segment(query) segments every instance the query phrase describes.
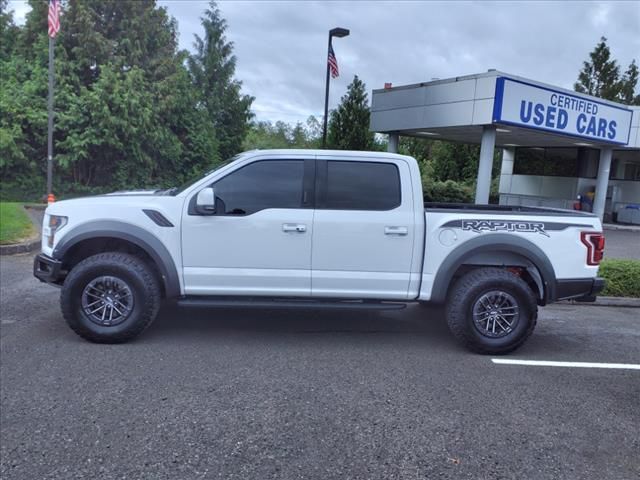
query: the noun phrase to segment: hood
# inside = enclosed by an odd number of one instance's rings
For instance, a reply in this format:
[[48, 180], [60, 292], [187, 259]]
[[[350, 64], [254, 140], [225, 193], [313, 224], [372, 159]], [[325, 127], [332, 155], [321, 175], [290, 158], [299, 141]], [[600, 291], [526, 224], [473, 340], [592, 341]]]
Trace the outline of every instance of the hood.
[[155, 195], [161, 192], [161, 190], [131, 190], [129, 191], [118, 191], [105, 194], [105, 196], [132, 196], [151, 195]]

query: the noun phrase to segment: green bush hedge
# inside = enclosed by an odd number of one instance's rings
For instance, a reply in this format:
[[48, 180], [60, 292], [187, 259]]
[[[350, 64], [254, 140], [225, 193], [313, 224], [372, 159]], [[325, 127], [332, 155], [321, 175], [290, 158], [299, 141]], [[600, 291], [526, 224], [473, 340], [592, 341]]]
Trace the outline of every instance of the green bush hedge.
[[640, 261], [636, 260], [605, 259], [600, 263], [599, 275], [607, 280], [607, 285], [601, 295], [605, 296], [628, 297], [635, 297], [640, 298]]
[[[37, 203], [45, 201], [46, 197], [46, 187], [45, 178], [44, 176], [36, 181], [7, 182], [3, 180], [0, 184], [0, 201], [7, 202]], [[116, 186], [91, 187], [87, 187], [80, 184], [66, 183], [60, 184], [54, 183], [53, 190], [57, 199], [68, 199], [112, 192], [117, 190]]]
[[423, 180], [424, 196], [424, 200], [428, 202], [461, 203], [472, 203], [474, 198], [472, 187], [463, 183], [448, 180], [443, 182], [439, 181], [434, 181], [430, 180]]

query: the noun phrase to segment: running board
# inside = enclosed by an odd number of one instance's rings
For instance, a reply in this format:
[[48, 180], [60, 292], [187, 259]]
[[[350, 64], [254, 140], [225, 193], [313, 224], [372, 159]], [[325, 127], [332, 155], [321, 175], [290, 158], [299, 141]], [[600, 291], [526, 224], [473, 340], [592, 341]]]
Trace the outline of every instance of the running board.
[[293, 299], [270, 299], [250, 297], [252, 298], [240, 297], [236, 298], [196, 297], [184, 297], [177, 300], [177, 305], [181, 307], [194, 307], [205, 308], [209, 307], [226, 308], [303, 308], [326, 309], [348, 309], [379, 310], [398, 310], [406, 308], [406, 303], [357, 300], [319, 300]]

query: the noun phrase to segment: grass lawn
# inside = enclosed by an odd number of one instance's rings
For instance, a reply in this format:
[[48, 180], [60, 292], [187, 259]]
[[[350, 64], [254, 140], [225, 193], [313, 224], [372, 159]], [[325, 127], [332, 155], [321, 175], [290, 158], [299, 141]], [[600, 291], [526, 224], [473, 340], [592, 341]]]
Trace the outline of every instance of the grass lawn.
[[34, 233], [35, 229], [30, 219], [22, 206], [22, 203], [4, 202], [0, 202], [0, 244], [12, 244], [28, 238]]

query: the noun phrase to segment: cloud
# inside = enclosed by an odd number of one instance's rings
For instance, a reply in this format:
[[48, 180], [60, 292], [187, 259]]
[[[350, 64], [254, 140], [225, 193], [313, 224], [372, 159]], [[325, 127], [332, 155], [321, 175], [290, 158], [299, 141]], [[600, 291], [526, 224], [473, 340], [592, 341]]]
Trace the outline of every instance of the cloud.
[[[228, 36], [234, 43], [238, 59], [237, 77], [243, 81], [244, 90], [256, 97], [254, 108], [259, 118], [290, 121], [304, 120], [308, 115], [321, 115], [323, 107], [327, 32], [331, 27], [340, 26], [351, 29], [351, 36], [333, 41], [342, 76], [332, 81], [330, 106], [335, 106], [355, 73], [364, 80], [369, 91], [390, 82], [399, 85], [482, 72], [492, 68], [571, 89], [582, 64], [601, 36], [607, 36], [613, 55], [624, 69], [640, 51], [640, 9], [637, 2], [602, 3], [588, 2], [396, 2], [374, 1], [332, 2], [222, 1], [219, 6], [228, 23]], [[200, 1], [160, 1], [179, 22], [181, 46], [189, 47], [193, 34], [199, 31], [197, 19], [208, 4]]]
[[14, 21], [19, 25], [23, 25], [26, 19], [26, 15], [31, 9], [26, 0], [22, 1], [10, 0], [8, 6], [8, 10], [13, 12]]
[[[355, 74], [365, 81], [369, 92], [387, 82], [399, 85], [482, 72], [492, 68], [571, 89], [582, 64], [601, 36], [607, 37], [612, 53], [624, 71], [634, 57], [640, 61], [640, 10], [638, 2], [545, 1], [533, 2], [340, 1], [223, 1], [218, 4], [228, 23], [228, 38], [234, 42], [237, 59], [237, 78], [243, 81], [243, 90], [256, 97], [253, 108], [259, 119], [303, 121], [310, 115], [322, 116], [328, 30], [336, 26], [350, 28], [351, 36], [333, 41], [341, 72], [339, 79], [332, 80], [330, 106], [335, 107]], [[178, 21], [181, 48], [192, 49], [194, 33], [201, 33], [200, 17], [208, 5], [208, 1], [188, 0], [160, 0], [158, 5], [165, 6]], [[9, 6], [21, 6], [20, 14], [24, 15], [24, 3], [12, 1]]]

